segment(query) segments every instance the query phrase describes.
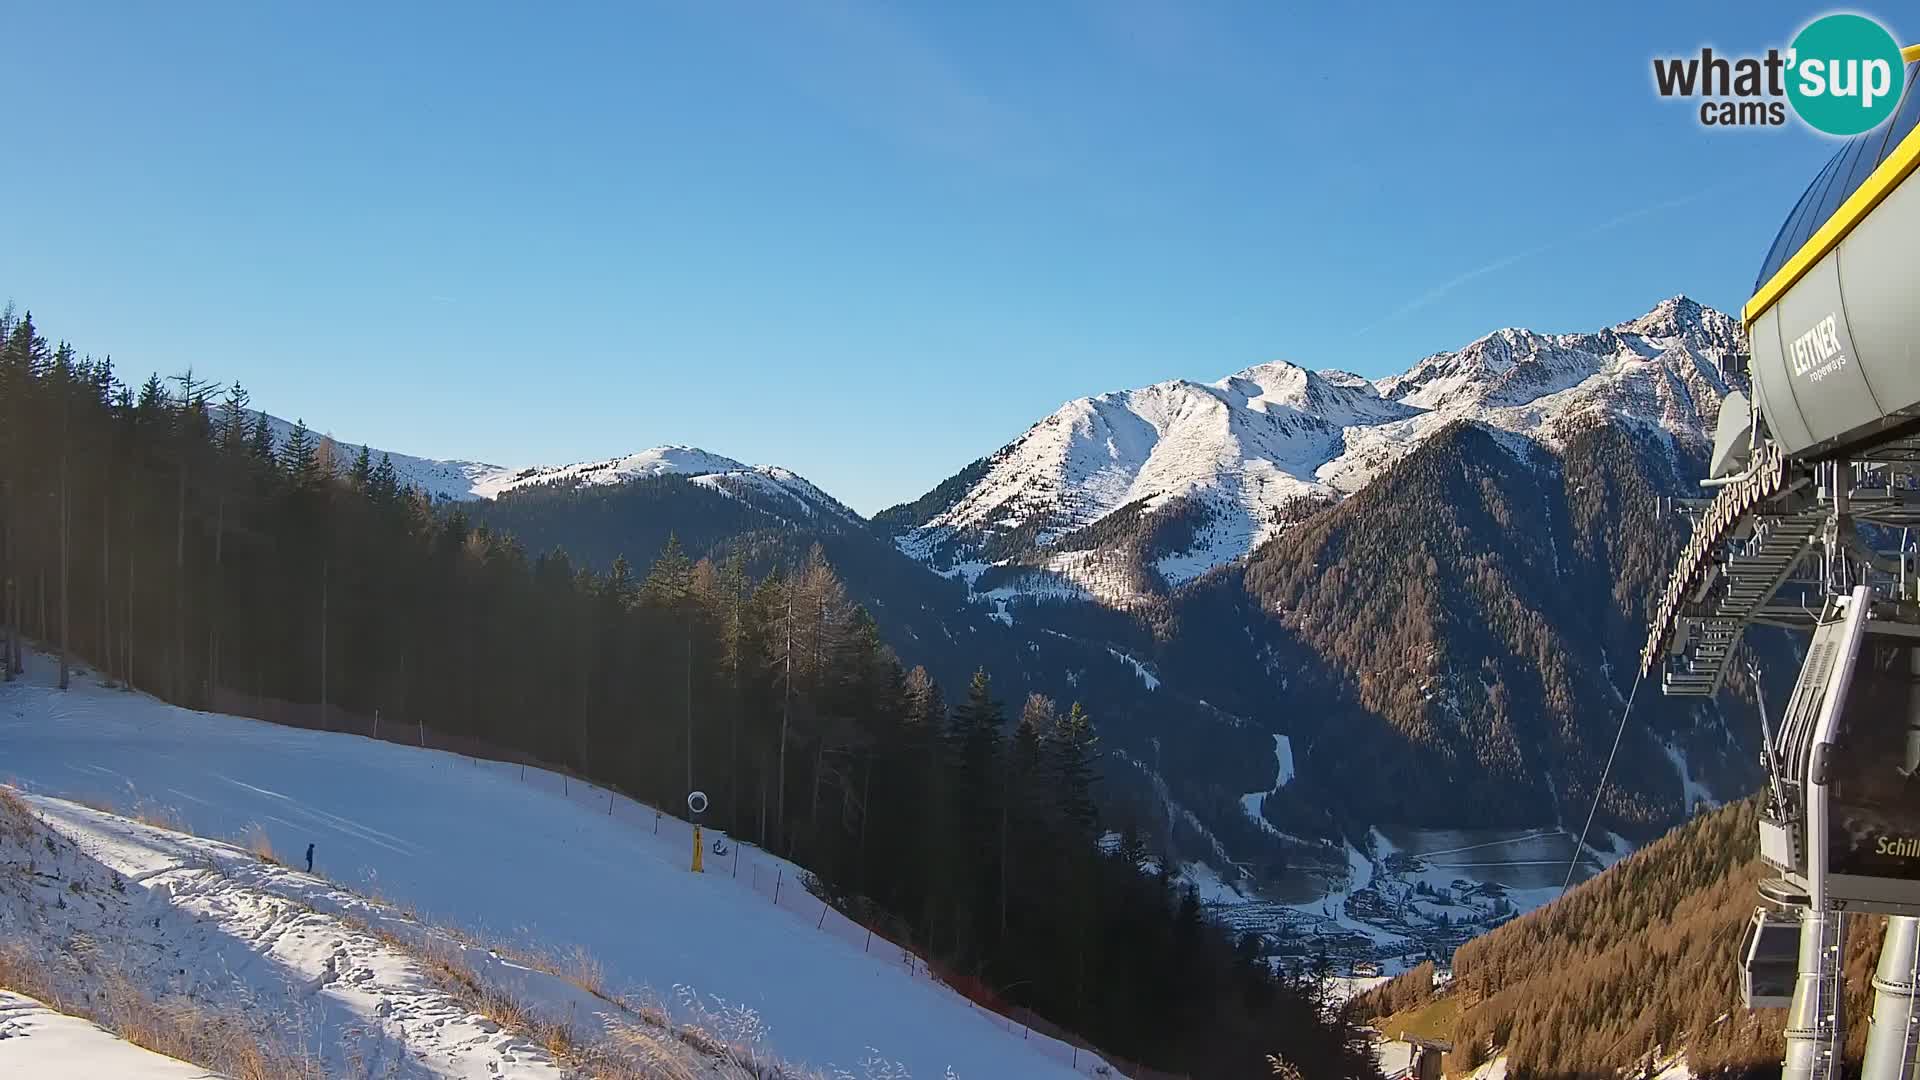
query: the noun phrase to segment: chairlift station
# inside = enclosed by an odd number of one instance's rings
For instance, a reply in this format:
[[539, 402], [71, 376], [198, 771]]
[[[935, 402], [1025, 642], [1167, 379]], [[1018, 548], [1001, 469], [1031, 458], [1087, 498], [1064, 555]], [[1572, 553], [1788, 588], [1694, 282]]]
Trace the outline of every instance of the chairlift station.
[[1748, 394], [1730, 393], [1723, 405], [1705, 486], [1713, 497], [1686, 502], [1694, 530], [1654, 607], [1639, 670], [1670, 695], [1712, 696], [1732, 674], [1759, 682], [1759, 671], [1731, 672], [1749, 626], [1777, 627], [1810, 635], [1796, 686], [1776, 714], [1760, 701], [1766, 787], [1757, 842], [1771, 870], [1742, 944], [1743, 990], [1749, 1007], [1788, 1007], [1785, 1080], [1826, 1080], [1840, 1075], [1844, 1027], [1841, 962], [1852, 915], [1887, 914], [1863, 1073], [1864, 1080], [1911, 1080], [1920, 1075], [1920, 653], [1920, 257], [1920, 183], [1908, 182], [1920, 160], [1920, 47], [1908, 48], [1904, 98], [1887, 124], [1846, 141], [1809, 187], [1778, 232], [1742, 316], [1752, 347]]

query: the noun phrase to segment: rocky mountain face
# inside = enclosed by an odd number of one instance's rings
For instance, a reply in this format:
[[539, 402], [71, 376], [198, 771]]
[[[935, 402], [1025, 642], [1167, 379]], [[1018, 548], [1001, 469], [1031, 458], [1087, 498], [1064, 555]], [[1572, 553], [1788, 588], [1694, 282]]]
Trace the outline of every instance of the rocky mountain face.
[[[1513, 446], [1496, 432], [1460, 421], [1440, 431], [1361, 491], [1278, 534], [1249, 558], [1171, 597], [1159, 655], [1168, 685], [1208, 684], [1209, 699], [1290, 735], [1302, 784], [1320, 805], [1344, 808], [1353, 824], [1427, 821], [1477, 827], [1578, 824], [1589, 803], [1631, 686], [1645, 610], [1684, 534], [1657, 515], [1657, 499], [1698, 473], [1618, 424], [1570, 417], [1551, 445]], [[1752, 776], [1750, 718], [1715, 705], [1683, 706], [1650, 691], [1640, 696], [1598, 819], [1606, 828], [1639, 841], [1685, 816], [1708, 792], [1741, 793]]]

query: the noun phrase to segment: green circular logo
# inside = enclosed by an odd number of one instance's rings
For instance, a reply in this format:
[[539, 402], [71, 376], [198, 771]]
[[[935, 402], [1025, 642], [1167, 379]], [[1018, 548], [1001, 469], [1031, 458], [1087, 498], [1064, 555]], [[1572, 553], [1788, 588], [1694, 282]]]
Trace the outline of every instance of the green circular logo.
[[1872, 129], [1889, 118], [1899, 102], [1905, 73], [1900, 46], [1887, 30], [1871, 19], [1855, 14], [1831, 14], [1817, 19], [1802, 30], [1792, 42], [1787, 92], [1792, 106], [1804, 122], [1819, 131], [1835, 136], [1852, 136]]

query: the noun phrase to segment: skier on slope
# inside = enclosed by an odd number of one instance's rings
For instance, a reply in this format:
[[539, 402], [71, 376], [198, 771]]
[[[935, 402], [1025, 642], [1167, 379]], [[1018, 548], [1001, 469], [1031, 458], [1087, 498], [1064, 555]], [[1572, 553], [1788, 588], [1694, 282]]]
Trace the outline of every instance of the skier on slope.
[[306, 872], [311, 873], [313, 869], [313, 865], [315, 846], [311, 841], [306, 850]]

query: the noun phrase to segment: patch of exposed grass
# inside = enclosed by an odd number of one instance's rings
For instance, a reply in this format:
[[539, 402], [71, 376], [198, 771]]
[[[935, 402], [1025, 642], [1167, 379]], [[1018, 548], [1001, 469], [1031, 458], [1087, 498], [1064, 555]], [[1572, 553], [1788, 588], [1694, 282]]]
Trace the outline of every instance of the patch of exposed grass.
[[432, 980], [468, 1009], [542, 1046], [561, 1065], [597, 1080], [817, 1080], [818, 1074], [782, 1063], [761, 1052], [756, 1045], [764, 1033], [756, 1013], [717, 1001], [711, 1005], [682, 987], [682, 1012], [694, 1019], [690, 1022], [676, 1021], [668, 1008], [656, 1001], [639, 1001], [606, 991], [603, 970], [597, 960], [580, 948], [559, 957], [526, 949], [487, 950], [562, 979], [610, 1006], [590, 1024], [544, 1015], [467, 963], [461, 947], [484, 948], [465, 934], [431, 931], [424, 944], [413, 943], [354, 919], [357, 925], [418, 960]]
[[[143, 991], [122, 971], [111, 968], [97, 973], [92, 989], [80, 996], [63, 994], [49, 961], [17, 941], [0, 944], [0, 987], [31, 997], [60, 1012], [90, 1020], [130, 1043], [237, 1080], [327, 1080], [321, 1065], [302, 1052], [279, 1045], [269, 1031], [258, 1030], [242, 1010], [222, 1009], [178, 995], [155, 998]], [[95, 965], [106, 958], [99, 950], [87, 950]]]
[[148, 826], [174, 832], [190, 833], [191, 829], [178, 809], [146, 800], [140, 800], [136, 805], [133, 815], [134, 819]]
[[286, 865], [277, 855], [270, 838], [263, 826], [256, 823], [248, 825], [243, 835], [245, 848], [263, 862], [282, 867]]
[[27, 802], [11, 787], [0, 786], [0, 836], [25, 844], [31, 837], [37, 816]]
[[1415, 1008], [1391, 1015], [1375, 1022], [1377, 1029], [1389, 1038], [1398, 1039], [1407, 1036], [1443, 1041], [1453, 1041], [1460, 1014], [1460, 995], [1448, 993], [1440, 995]]

